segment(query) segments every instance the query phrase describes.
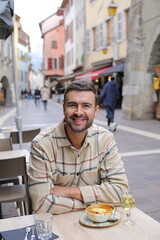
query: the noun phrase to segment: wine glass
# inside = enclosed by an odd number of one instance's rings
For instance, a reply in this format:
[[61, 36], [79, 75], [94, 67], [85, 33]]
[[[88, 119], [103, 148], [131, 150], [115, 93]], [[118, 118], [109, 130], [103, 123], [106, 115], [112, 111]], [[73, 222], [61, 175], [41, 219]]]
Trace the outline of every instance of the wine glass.
[[126, 210], [126, 214], [127, 218], [123, 223], [125, 226], [126, 224], [126, 226], [135, 224], [135, 222], [133, 219], [132, 221], [130, 217], [131, 213], [131, 208], [132, 210], [135, 206], [135, 201], [134, 197], [132, 193], [124, 193], [122, 194], [121, 207]]

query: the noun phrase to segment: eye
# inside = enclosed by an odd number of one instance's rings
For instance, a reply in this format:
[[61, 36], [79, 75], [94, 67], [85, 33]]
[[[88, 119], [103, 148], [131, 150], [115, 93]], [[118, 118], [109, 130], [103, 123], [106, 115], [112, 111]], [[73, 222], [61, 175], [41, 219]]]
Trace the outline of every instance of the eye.
[[91, 108], [91, 105], [89, 104], [85, 104], [84, 103], [83, 108], [87, 109]]
[[68, 107], [74, 108], [78, 106], [77, 105], [76, 103], [68, 103]]

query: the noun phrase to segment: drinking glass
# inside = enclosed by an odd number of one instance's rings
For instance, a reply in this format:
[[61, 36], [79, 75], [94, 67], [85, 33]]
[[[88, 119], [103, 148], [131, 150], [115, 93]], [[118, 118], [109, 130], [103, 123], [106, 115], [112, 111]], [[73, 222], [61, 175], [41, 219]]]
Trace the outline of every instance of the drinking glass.
[[37, 233], [38, 239], [45, 240], [53, 239], [52, 238], [52, 214], [48, 213], [37, 213], [39, 214], [35, 214], [34, 217], [35, 221], [35, 225]]
[[135, 201], [134, 197], [132, 193], [124, 193], [122, 194], [121, 207], [126, 210], [126, 214], [127, 218], [123, 223], [125, 226], [126, 224], [126, 226], [135, 224], [135, 221], [133, 220], [131, 220], [131, 208], [132, 210], [135, 206]]

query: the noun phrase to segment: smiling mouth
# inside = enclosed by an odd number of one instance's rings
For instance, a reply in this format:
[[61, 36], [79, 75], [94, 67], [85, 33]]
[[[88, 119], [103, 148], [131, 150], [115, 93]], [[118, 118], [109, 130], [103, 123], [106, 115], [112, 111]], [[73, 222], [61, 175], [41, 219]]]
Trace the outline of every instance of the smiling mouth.
[[78, 117], [72, 116], [71, 118], [74, 122], [79, 123], [81, 123], [87, 120], [87, 118], [85, 117]]

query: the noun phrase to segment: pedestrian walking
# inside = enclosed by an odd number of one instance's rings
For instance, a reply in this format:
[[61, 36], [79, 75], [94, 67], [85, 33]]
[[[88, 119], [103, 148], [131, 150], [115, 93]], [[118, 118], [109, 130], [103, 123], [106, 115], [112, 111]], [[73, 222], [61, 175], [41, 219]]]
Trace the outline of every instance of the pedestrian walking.
[[35, 104], [36, 106], [40, 105], [40, 96], [41, 94], [39, 88], [38, 90], [38, 86], [36, 90], [35, 88], [34, 96], [35, 100]]
[[116, 106], [117, 99], [119, 95], [118, 90], [118, 88], [116, 82], [114, 82], [114, 77], [111, 77], [107, 83], [104, 86], [100, 94], [100, 104], [102, 101], [106, 110], [107, 114], [106, 118], [108, 119], [108, 129], [113, 130], [111, 131], [116, 131], [117, 124], [118, 123], [114, 122], [114, 114]]
[[48, 100], [50, 97], [50, 92], [49, 88], [45, 85], [44, 85], [41, 90], [41, 97], [43, 102], [44, 108], [44, 110], [47, 110], [47, 106]]
[[89, 205], [95, 203], [109, 203], [117, 206], [121, 204], [121, 193], [128, 191], [128, 182], [125, 170], [112, 133], [103, 128], [92, 123], [99, 108], [97, 104], [97, 95], [95, 87], [93, 83], [89, 81], [82, 81], [78, 80], [70, 83], [64, 94], [64, 100], [63, 109], [64, 117], [60, 123], [51, 126], [41, 132], [33, 141], [31, 147], [30, 163], [28, 175], [29, 177], [29, 190], [34, 212], [49, 212], [53, 214], [61, 214], [67, 212], [85, 209]]

